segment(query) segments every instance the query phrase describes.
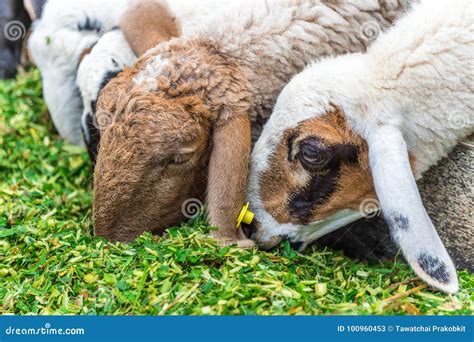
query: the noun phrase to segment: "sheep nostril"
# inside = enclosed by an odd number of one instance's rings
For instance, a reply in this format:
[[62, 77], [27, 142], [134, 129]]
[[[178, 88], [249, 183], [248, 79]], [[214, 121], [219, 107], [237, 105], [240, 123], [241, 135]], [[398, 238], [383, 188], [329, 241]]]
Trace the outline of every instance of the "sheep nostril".
[[254, 223], [247, 224], [243, 223], [242, 222], [241, 226], [244, 233], [247, 238], [251, 238], [251, 237], [256, 230], [256, 227]]

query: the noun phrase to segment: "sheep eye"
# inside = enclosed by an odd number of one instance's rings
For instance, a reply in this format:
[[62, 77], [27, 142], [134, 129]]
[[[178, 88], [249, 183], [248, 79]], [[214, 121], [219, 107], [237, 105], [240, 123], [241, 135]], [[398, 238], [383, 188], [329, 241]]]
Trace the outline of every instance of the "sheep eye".
[[315, 169], [320, 168], [326, 165], [327, 161], [327, 155], [324, 150], [321, 149], [318, 142], [312, 139], [308, 141], [303, 141], [300, 145], [300, 149], [297, 157], [303, 166], [304, 167], [310, 169]]

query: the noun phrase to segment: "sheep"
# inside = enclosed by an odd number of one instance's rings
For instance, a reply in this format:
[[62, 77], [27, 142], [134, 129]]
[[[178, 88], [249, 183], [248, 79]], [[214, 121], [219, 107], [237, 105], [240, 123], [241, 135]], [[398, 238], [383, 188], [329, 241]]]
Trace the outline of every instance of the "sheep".
[[120, 26], [125, 34], [127, 41], [131, 42], [131, 47], [137, 56], [142, 56], [147, 50], [172, 37], [176, 37], [180, 36], [182, 31], [186, 32], [194, 29], [206, 20], [210, 15], [209, 13], [217, 9], [225, 8], [228, 5], [219, 0], [201, 0], [198, 2], [191, 0], [134, 0], [122, 17], [120, 21]]
[[[207, 15], [207, 10], [216, 6], [215, 0], [201, 1], [199, 6], [190, 6], [189, 0], [183, 0], [173, 1], [170, 6], [163, 0], [152, 1], [148, 0], [142, 1], [133, 1], [129, 6], [138, 7], [145, 6], [138, 11], [128, 11], [121, 17], [120, 24], [129, 36], [125, 37], [118, 27], [103, 35], [90, 51], [86, 52], [80, 63], [77, 73], [76, 82], [81, 94], [84, 109], [81, 121], [81, 126], [84, 139], [91, 160], [94, 165], [98, 150], [100, 134], [96, 117], [96, 104], [100, 92], [107, 83], [127, 66], [131, 66], [135, 60], [137, 55], [140, 56], [150, 48], [173, 37], [179, 36], [181, 26], [196, 20], [202, 21]], [[130, 45], [127, 40], [138, 42], [138, 46]], [[136, 19], [126, 14], [141, 14]], [[144, 36], [142, 32], [151, 32]]]
[[[235, 224], [245, 195], [251, 145], [251, 123], [254, 128], [269, 115], [279, 93], [285, 84], [308, 63], [318, 57], [365, 50], [371, 41], [363, 33], [366, 26], [386, 27], [410, 5], [410, 1], [337, 2], [322, 0], [308, 1], [240, 1], [215, 13], [197, 28], [147, 51], [136, 63], [109, 83], [100, 94], [97, 109], [107, 119], [98, 121], [108, 123], [100, 126], [101, 141], [94, 176], [94, 199], [93, 210], [95, 233], [118, 241], [130, 241], [144, 231], [159, 233], [189, 216], [187, 204], [199, 206], [206, 193], [209, 223], [221, 229], [212, 232], [222, 245], [234, 243], [244, 248], [255, 245]], [[131, 46], [140, 44], [130, 41]]]
[[[474, 238], [472, 227], [474, 220], [474, 204], [472, 200], [474, 188], [472, 182], [472, 177], [466, 177], [474, 172], [474, 137], [471, 137], [469, 144], [469, 140], [457, 145], [441, 162], [429, 169], [417, 183], [421, 197], [429, 215], [435, 226], [441, 239], [458, 270], [466, 270], [474, 273], [474, 252], [473, 248]], [[362, 261], [375, 261], [393, 259], [398, 254], [398, 249], [390, 238], [389, 229], [379, 212], [374, 212], [366, 217], [328, 234], [315, 241], [315, 247], [329, 247], [337, 250], [341, 250], [349, 257]], [[295, 249], [299, 243], [294, 243]]]
[[[179, 35], [179, 27], [175, 17], [165, 2], [161, 1], [147, 1], [143, 4], [146, 6], [145, 10], [147, 14], [154, 14], [153, 20], [145, 24], [145, 26], [153, 25], [153, 27], [146, 27], [133, 23], [133, 30], [129, 28], [126, 32], [134, 32], [139, 38], [148, 28], [161, 35], [147, 35], [145, 39], [140, 39], [140, 48], [131, 50], [135, 47], [129, 45], [122, 31], [117, 27], [104, 34], [90, 50], [86, 50], [81, 60], [77, 71], [76, 84], [80, 91], [84, 108], [81, 120], [82, 133], [91, 161], [95, 163], [100, 137], [96, 115], [96, 104], [100, 92], [106, 84], [127, 66], [131, 66], [136, 58], [136, 54], [141, 55], [149, 48], [157, 44], [161, 41], [167, 40], [174, 36]], [[128, 18], [124, 15], [121, 19], [121, 26], [127, 28], [133, 22], [143, 23], [145, 18]], [[129, 6], [137, 6], [134, 1]], [[143, 5], [140, 1], [138, 5]]]
[[380, 35], [366, 53], [352, 54], [324, 60], [312, 65], [289, 82], [278, 98], [274, 111], [254, 148], [247, 196], [255, 213], [252, 236], [262, 248], [270, 248], [285, 238], [303, 249], [312, 241], [344, 225], [359, 219], [364, 213], [381, 207], [392, 237], [417, 275], [431, 286], [450, 293], [457, 292], [458, 284], [454, 266], [423, 206], [415, 181], [473, 131], [474, 91], [474, 68], [472, 54], [474, 50], [474, 3], [469, 0], [458, 0], [447, 3], [441, 0], [423, 0], [387, 32]]

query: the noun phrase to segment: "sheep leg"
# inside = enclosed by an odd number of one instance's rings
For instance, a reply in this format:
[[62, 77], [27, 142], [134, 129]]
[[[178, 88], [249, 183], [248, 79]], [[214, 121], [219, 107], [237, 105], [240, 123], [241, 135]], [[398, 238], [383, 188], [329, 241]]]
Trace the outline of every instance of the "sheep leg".
[[209, 221], [212, 226], [220, 227], [220, 229], [212, 232], [212, 236], [216, 238], [221, 246], [229, 245], [234, 243], [243, 248], [249, 248], [254, 246], [254, 242], [247, 238], [240, 227], [236, 228], [236, 221], [244, 200], [249, 166], [249, 160], [251, 148], [251, 129], [248, 115], [236, 117], [215, 127], [213, 142], [213, 150], [211, 155], [209, 167], [208, 192], [207, 196]]

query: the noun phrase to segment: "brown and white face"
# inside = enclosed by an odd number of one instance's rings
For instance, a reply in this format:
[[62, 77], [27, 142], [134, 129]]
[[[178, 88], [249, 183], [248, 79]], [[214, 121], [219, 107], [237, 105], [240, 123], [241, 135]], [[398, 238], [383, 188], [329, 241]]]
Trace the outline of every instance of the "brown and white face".
[[[405, 104], [383, 103], [384, 99], [375, 102], [373, 94], [366, 91], [370, 86], [363, 83], [368, 77], [367, 65], [358, 63], [359, 54], [316, 64], [295, 77], [285, 88], [280, 95], [274, 110], [252, 152], [247, 198], [255, 215], [254, 221], [248, 229], [252, 238], [263, 248], [272, 248], [284, 240], [289, 240], [300, 251], [313, 241], [376, 210], [381, 209], [392, 238], [402, 251], [405, 258], [418, 276], [429, 284], [448, 293], [454, 293], [459, 289], [455, 268], [424, 207], [417, 188], [413, 172], [417, 168], [415, 158], [411, 156], [402, 129], [401, 118], [404, 114]], [[347, 63], [351, 71], [343, 69], [340, 62]], [[351, 72], [356, 74], [351, 79], [347, 77]]]
[[[274, 247], [284, 239], [288, 239], [296, 246], [301, 249], [314, 240], [327, 233], [362, 216], [359, 212], [360, 204], [366, 199], [376, 197], [368, 163], [368, 150], [366, 142], [357, 134], [350, 130], [341, 109], [335, 108], [329, 113], [299, 122], [295, 127], [284, 129], [272, 151], [268, 151], [267, 158], [263, 157], [265, 147], [257, 144], [253, 153], [250, 183], [249, 199], [256, 216], [252, 238], [256, 240], [261, 247], [268, 248]], [[330, 219], [332, 223], [322, 228], [318, 223]]]
[[[205, 190], [209, 149], [210, 124], [207, 118], [208, 110], [201, 100], [194, 97], [182, 98], [175, 100], [165, 99], [155, 94], [146, 93], [139, 86], [125, 95], [118, 96], [113, 88], [123, 80], [123, 75], [111, 81], [106, 87], [99, 100], [97, 113], [98, 121], [101, 126], [101, 140], [94, 177], [94, 223], [96, 234], [120, 241], [129, 241], [145, 231], [162, 232], [165, 228], [175, 225], [189, 217], [182, 204], [191, 199], [201, 200]], [[108, 117], [106, 113], [113, 113]]]
[[256, 217], [250, 227], [251, 237], [264, 249], [272, 248], [284, 240], [289, 240], [294, 248], [301, 250], [318, 238], [381, 208], [393, 239], [401, 248], [405, 257], [416, 273], [431, 285], [450, 293], [457, 291], [458, 285], [454, 266], [421, 203], [411, 169], [407, 151], [401, 133], [390, 127], [383, 127], [370, 138], [373, 143], [368, 143], [350, 128], [344, 114], [340, 108], [332, 106], [324, 114], [303, 120], [288, 128], [274, 130], [275, 121], [268, 123], [253, 152], [248, 192], [248, 199]]

